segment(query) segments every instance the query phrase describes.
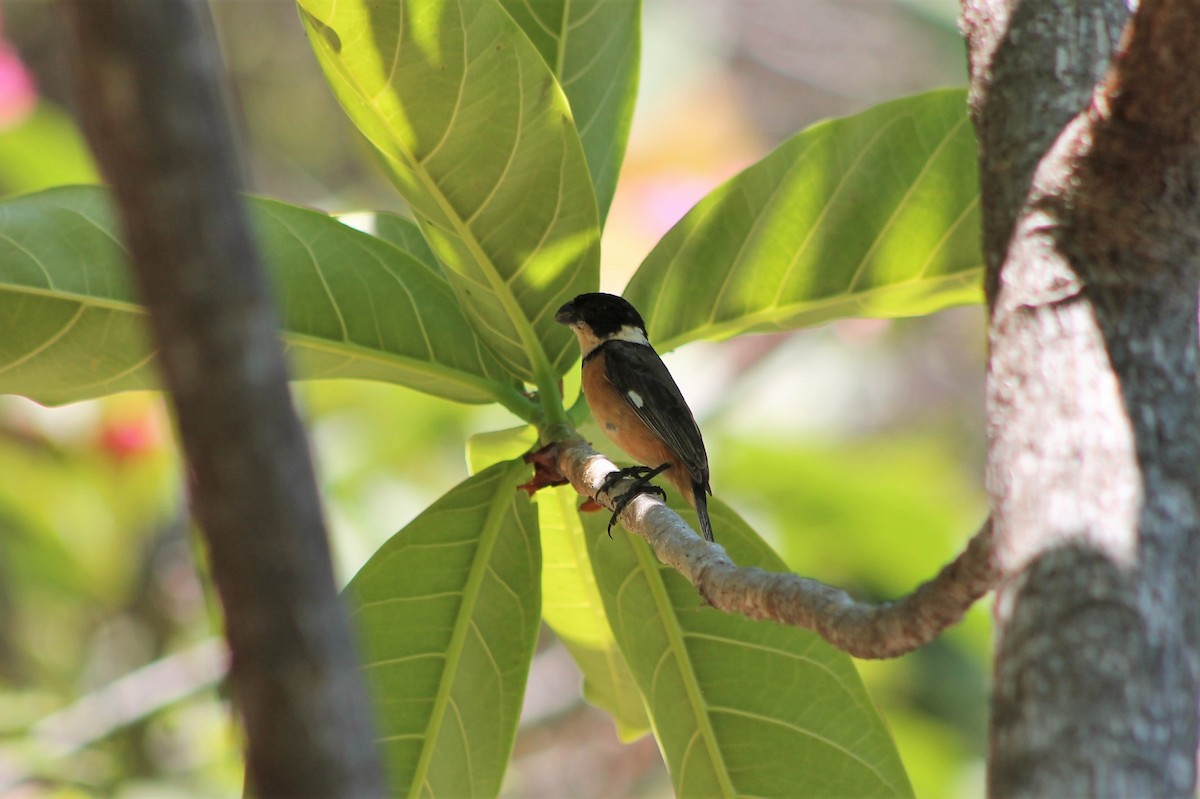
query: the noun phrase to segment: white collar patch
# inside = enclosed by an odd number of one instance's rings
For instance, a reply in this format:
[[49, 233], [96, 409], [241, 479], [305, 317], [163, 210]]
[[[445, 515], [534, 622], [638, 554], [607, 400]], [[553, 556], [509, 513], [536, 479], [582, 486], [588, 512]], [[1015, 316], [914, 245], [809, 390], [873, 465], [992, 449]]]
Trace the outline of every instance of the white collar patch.
[[608, 338], [614, 340], [618, 340], [650, 346], [647, 336], [640, 328], [630, 325], [624, 325], [621, 329]]

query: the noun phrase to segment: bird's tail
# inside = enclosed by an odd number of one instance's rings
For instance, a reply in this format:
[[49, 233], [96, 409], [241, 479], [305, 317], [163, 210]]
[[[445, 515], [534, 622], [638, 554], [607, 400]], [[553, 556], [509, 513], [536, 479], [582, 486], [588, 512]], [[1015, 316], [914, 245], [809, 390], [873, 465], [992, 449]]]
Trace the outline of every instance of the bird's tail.
[[706, 492], [705, 484], [694, 482], [692, 487], [695, 506], [704, 538], [709, 542], [713, 542], [714, 538], [710, 519], [707, 507]]

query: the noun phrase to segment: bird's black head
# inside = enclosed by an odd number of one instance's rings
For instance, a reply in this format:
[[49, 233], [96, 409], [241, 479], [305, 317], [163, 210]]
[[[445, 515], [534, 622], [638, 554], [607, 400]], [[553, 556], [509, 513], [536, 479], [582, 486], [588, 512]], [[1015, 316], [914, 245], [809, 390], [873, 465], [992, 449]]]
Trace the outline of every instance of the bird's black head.
[[633, 306], [621, 297], [604, 293], [588, 293], [579, 295], [561, 307], [556, 313], [555, 320], [564, 325], [572, 326], [582, 323], [588, 326], [594, 335], [602, 340], [614, 335], [626, 327], [636, 327], [645, 337], [646, 333], [645, 322]]

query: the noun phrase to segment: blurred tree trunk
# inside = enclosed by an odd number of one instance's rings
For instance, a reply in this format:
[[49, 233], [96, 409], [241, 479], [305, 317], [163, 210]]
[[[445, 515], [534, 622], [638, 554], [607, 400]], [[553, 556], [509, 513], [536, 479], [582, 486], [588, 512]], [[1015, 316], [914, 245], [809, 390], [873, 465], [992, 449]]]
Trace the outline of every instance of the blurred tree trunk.
[[385, 795], [364, 684], [358, 669], [347, 615], [337, 594], [321, 508], [307, 442], [291, 401], [272, 299], [241, 195], [239, 162], [220, 85], [221, 66], [203, 0], [65, 0], [73, 39], [78, 97], [87, 133], [103, 172], [112, 185], [137, 283], [147, 306], [158, 359], [173, 405], [188, 467], [193, 510], [206, 538], [211, 572], [221, 601], [231, 654], [230, 682], [245, 731], [248, 793], [258, 796], [368, 797]]
[[1131, 20], [1124, 0], [963, 0], [964, 24], [970, 50], [972, 115], [979, 135], [988, 302], [991, 314], [988, 383], [989, 484], [1002, 582], [996, 598], [997, 648], [987, 784], [991, 796], [1194, 796], [1197, 741], [1200, 449], [1200, 393], [1197, 381], [1197, 317], [1200, 276], [1200, 0], [1144, 0]]

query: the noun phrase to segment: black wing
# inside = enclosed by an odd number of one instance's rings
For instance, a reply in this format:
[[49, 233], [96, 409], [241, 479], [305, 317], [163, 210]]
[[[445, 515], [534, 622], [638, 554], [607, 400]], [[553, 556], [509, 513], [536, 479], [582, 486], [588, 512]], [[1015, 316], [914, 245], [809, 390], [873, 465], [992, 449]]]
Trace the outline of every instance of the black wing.
[[605, 360], [605, 375], [642, 420], [686, 465], [695, 481], [708, 489], [709, 471], [707, 456], [699, 428], [679, 389], [662, 360], [652, 348], [646, 345], [611, 339], [606, 346], [611, 348]]

